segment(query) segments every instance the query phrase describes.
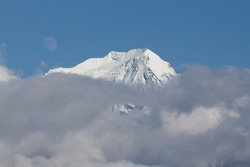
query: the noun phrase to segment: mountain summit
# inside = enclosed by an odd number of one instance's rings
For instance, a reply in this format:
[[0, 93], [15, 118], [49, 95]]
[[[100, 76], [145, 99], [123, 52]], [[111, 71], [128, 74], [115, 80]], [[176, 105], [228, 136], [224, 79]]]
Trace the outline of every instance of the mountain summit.
[[151, 87], [162, 87], [167, 81], [173, 77], [178, 75], [169, 63], [163, 60], [157, 55], [148, 49], [134, 49], [127, 52], [119, 52], [111, 51], [108, 55], [103, 58], [92, 58], [85, 61], [71, 68], [61, 68], [61, 67], [50, 70], [46, 75], [53, 73], [66, 73], [75, 74], [92, 77], [93, 78], [101, 78], [105, 80], [112, 81], [118, 83], [122, 83], [130, 86], [146, 88]]

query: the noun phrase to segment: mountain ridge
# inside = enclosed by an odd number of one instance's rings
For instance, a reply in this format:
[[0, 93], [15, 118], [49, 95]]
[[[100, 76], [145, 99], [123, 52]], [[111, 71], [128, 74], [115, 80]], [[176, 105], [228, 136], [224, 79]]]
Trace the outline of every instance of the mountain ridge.
[[149, 49], [145, 48], [146, 49], [133, 49], [127, 52], [120, 52], [112, 51], [102, 58], [91, 58], [71, 68], [63, 68], [61, 67], [49, 70], [45, 75], [48, 75], [52, 73], [57, 73], [76, 74], [91, 77], [96, 79], [99, 78], [117, 83], [122, 83], [133, 87], [152, 88], [160, 88], [164, 86], [167, 81], [178, 75], [175, 71], [173, 67], [167, 62], [163, 60], [156, 54]]

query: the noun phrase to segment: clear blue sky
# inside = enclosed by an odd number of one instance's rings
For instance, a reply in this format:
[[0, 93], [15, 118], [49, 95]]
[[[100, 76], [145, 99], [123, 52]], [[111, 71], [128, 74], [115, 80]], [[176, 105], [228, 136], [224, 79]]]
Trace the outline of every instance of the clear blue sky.
[[[182, 65], [189, 64], [200, 64], [208, 66], [212, 68], [220, 68], [229, 65], [250, 68], [250, 0], [244, 0], [13, 0], [12, 0], [2, 0], [0, 4], [0, 44], [5, 44], [7, 54], [4, 55], [6, 66], [11, 69], [23, 72], [23, 77], [28, 77], [36, 74], [36, 69], [43, 60], [49, 66], [45, 68], [51, 68], [56, 65], [67, 67], [71, 67], [91, 57], [103, 57], [112, 50], [119, 51], [127, 51], [134, 48], [149, 48], [174, 66], [177, 70], [181, 70]], [[45, 46], [44, 41], [45, 37], [51, 37], [57, 41], [57, 47], [52, 50]]]

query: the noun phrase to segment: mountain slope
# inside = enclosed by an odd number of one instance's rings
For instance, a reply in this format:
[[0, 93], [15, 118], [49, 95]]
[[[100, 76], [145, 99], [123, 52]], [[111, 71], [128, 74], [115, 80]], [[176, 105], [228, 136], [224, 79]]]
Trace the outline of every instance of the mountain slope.
[[177, 75], [175, 71], [168, 62], [166, 62], [157, 55], [148, 49], [136, 49], [126, 52], [117, 52], [113, 51], [103, 58], [92, 58], [85, 61], [79, 64], [72, 68], [61, 68], [61, 67], [50, 70], [46, 75], [53, 73], [66, 73], [75, 74], [92, 77], [93, 78], [101, 78], [105, 80], [112, 81], [118, 83], [122, 83], [130, 86], [137, 87], [147, 88], [148, 87], [162, 87], [168, 80]]

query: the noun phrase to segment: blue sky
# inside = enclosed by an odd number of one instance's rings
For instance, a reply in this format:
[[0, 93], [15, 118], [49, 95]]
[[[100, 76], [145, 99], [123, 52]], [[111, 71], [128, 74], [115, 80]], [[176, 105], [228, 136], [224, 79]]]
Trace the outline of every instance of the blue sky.
[[[0, 6], [0, 42], [1, 46], [6, 52], [3, 56], [7, 67], [15, 71], [21, 72], [23, 77], [28, 77], [36, 74], [38, 69], [42, 61], [46, 63], [47, 67], [40, 67], [44, 71], [55, 66], [71, 67], [91, 57], [103, 57], [112, 50], [119, 51], [126, 51], [136, 48], [149, 48], [165, 60], [171, 63], [177, 71], [181, 71], [184, 64], [200, 64], [208, 66], [212, 68], [220, 68], [230, 65], [238, 67], [245, 67], [250, 68], [250, 0], [244, 0], [177, 0], [173, 1], [167, 0], [102, 0], [75, 0], [71, 1], [67, 0], [13, 0], [11, 1], [3, 0]], [[56, 41], [57, 45], [52, 42], [52, 48], [45, 40], [49, 38]]]

